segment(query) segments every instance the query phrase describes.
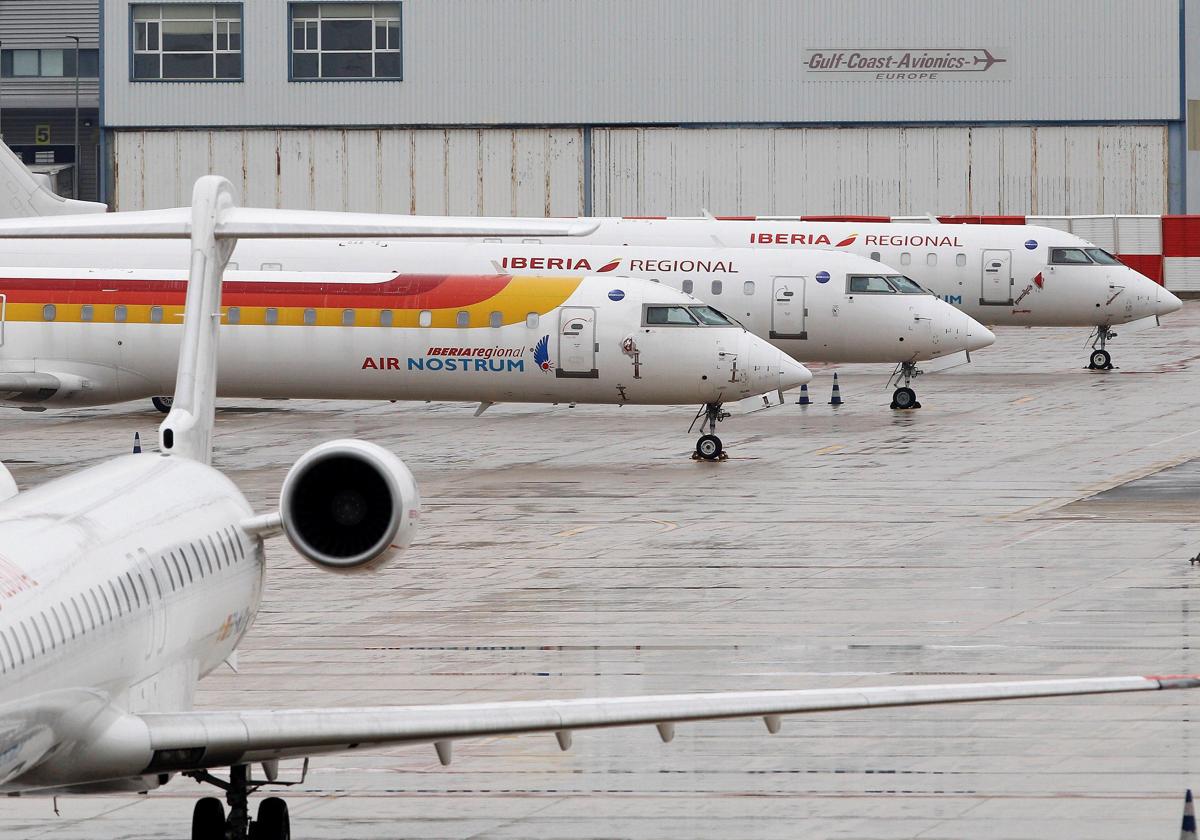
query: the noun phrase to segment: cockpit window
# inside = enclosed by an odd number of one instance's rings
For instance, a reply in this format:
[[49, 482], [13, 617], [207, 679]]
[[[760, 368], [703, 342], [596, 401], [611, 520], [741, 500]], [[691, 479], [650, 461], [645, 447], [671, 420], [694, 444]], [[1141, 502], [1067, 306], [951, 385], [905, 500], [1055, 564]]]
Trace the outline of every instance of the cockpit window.
[[646, 306], [645, 324], [650, 325], [696, 326], [697, 322], [685, 306]]
[[889, 283], [887, 278], [877, 275], [848, 276], [847, 291], [851, 293], [894, 294], [896, 290]]
[[899, 290], [901, 294], [931, 294], [928, 290], [924, 289], [920, 284], [908, 277], [900, 275], [895, 276], [890, 276], [887, 278], [893, 286]]
[[703, 324], [710, 326], [734, 326], [732, 320], [714, 308], [707, 306], [692, 306], [690, 309], [691, 313]]
[[1093, 263], [1083, 249], [1075, 248], [1051, 248], [1049, 263], [1059, 265], [1088, 265]]
[[1088, 256], [1097, 263], [1103, 265], [1122, 265], [1119, 259], [1101, 248], [1089, 248], [1085, 249]]

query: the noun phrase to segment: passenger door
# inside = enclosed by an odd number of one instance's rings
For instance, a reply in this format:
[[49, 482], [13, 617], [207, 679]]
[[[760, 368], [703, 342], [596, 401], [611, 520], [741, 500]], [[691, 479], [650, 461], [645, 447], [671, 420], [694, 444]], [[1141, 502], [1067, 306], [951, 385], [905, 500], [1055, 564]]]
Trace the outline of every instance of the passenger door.
[[596, 312], [595, 308], [575, 307], [563, 307], [560, 311], [559, 336], [559, 363], [556, 369], [556, 376], [566, 378], [598, 378], [598, 371], [595, 364], [595, 356], [598, 348], [595, 339], [595, 325]]
[[1011, 305], [1012, 299], [1011, 250], [984, 250], [982, 257], [982, 282], [980, 303], [984, 305]]
[[770, 333], [771, 338], [807, 339], [806, 319], [807, 315], [806, 302], [806, 277], [775, 277], [773, 283], [772, 319]]

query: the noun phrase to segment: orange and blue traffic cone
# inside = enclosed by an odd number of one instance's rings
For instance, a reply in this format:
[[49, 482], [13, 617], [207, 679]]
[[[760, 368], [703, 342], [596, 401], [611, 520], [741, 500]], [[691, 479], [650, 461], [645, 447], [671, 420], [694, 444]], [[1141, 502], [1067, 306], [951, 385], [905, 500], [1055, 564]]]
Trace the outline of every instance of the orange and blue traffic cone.
[[843, 401], [841, 397], [837, 371], [833, 373], [833, 382], [831, 398], [828, 404], [835, 406], [842, 405]]
[[1185, 804], [1180, 836], [1180, 840], [1197, 840], [1197, 833], [1192, 790], [1188, 789], [1185, 796]]
[[807, 384], [806, 383], [801, 385], [797, 405], [806, 406], [811, 404], [811, 400], [809, 396]]

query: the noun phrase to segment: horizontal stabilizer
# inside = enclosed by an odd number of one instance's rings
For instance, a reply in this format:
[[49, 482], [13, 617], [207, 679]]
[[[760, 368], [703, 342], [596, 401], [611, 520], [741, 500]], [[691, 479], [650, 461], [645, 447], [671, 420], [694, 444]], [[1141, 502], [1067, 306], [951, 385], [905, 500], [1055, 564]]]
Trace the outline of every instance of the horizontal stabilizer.
[[[547, 236], [582, 236], [593, 232], [599, 225], [598, 221], [572, 219], [516, 220], [460, 218], [231, 207], [220, 212], [215, 229], [216, 239], [333, 238], [338, 239], [420, 237]], [[151, 238], [186, 239], [191, 233], [191, 208], [172, 208], [161, 210], [126, 212], [99, 215], [0, 220], [0, 238], [98, 238], [102, 239]]]

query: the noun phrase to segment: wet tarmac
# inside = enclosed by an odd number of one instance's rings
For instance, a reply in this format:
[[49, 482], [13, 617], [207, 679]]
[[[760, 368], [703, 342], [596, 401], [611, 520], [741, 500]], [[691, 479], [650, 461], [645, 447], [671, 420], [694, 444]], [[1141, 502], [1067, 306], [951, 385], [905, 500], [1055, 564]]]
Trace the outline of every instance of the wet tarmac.
[[[402, 562], [373, 577], [332, 576], [306, 564], [280, 539], [271, 546], [266, 600], [233, 671], [224, 668], [201, 682], [203, 708], [410, 704], [760, 688], [789, 688], [1200, 671], [1200, 604], [1191, 616], [1200, 570], [1187, 561], [1200, 550], [1200, 302], [1190, 302], [1158, 328], [1119, 337], [1112, 347], [1117, 371], [1087, 372], [1084, 330], [998, 330], [998, 342], [970, 365], [919, 378], [920, 411], [887, 411], [886, 369], [839, 367], [844, 406], [827, 406], [830, 377], [818, 369], [810, 407], [787, 405], [731, 418], [719, 430], [733, 457], [720, 464], [692, 462], [691, 409], [496, 406], [477, 419], [465, 405], [238, 401], [220, 411], [216, 458], [260, 510], [274, 504], [287, 466], [312, 444], [338, 436], [360, 436], [390, 447], [410, 464], [426, 497], [423, 530]], [[569, 754], [544, 735], [459, 742], [452, 767], [442, 769], [431, 747], [315, 759], [305, 782], [287, 792], [297, 838], [1148, 838], [1177, 837], [1184, 788], [1200, 784], [1200, 693], [1175, 693], [830, 714], [789, 719], [773, 738], [757, 721], [681, 725], [673, 744], [661, 744], [653, 728], [577, 733]], [[150, 795], [58, 799], [7, 799], [0, 810], [0, 838], [184, 838], [199, 785], [178, 779]], [[4, 413], [0, 452], [23, 487], [128, 449], [136, 430], [152, 442], [158, 418], [146, 405], [42, 414]]]

